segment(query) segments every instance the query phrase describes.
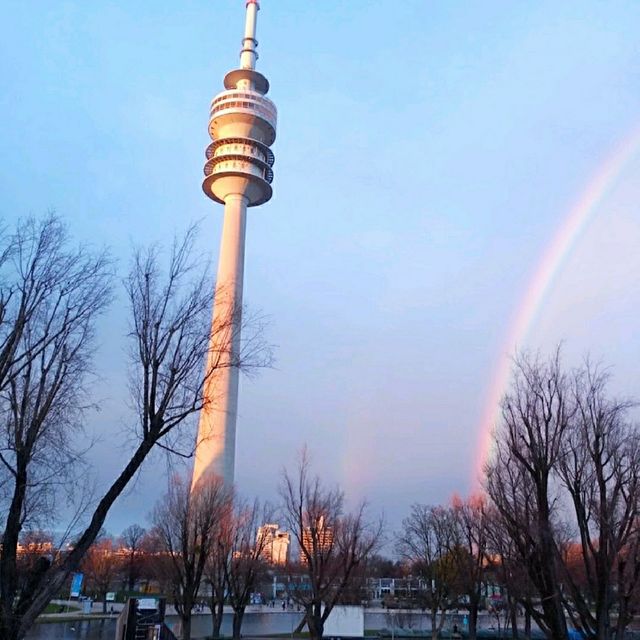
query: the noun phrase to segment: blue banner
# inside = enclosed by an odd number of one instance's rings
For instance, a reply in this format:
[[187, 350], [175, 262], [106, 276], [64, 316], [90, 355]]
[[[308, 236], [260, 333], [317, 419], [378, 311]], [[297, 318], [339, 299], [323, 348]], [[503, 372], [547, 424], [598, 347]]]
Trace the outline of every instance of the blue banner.
[[77, 597], [80, 595], [83, 578], [83, 573], [73, 573], [72, 576], [72, 580], [70, 592], [70, 597]]

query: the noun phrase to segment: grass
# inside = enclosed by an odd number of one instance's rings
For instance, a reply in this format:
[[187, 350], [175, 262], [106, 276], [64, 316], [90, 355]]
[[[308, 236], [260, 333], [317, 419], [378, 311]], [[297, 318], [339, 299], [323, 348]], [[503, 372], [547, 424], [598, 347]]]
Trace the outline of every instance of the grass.
[[[287, 637], [300, 638], [308, 638], [311, 636], [307, 630], [303, 632], [295, 633], [292, 634], [288, 632], [281, 633], [261, 634], [255, 634], [256, 637], [271, 638], [283, 638]], [[220, 637], [223, 638], [223, 636]]]
[[68, 606], [53, 603], [49, 603], [45, 609], [42, 615], [51, 614], [58, 614], [63, 606], [63, 612], [67, 611], [71, 612], [80, 610], [80, 607], [73, 605]]
[[43, 614], [37, 618], [37, 623], [67, 623], [84, 621], [94, 619], [98, 620], [101, 619], [107, 619], [111, 617], [109, 614], [95, 613], [94, 614], [74, 615], [64, 616]]

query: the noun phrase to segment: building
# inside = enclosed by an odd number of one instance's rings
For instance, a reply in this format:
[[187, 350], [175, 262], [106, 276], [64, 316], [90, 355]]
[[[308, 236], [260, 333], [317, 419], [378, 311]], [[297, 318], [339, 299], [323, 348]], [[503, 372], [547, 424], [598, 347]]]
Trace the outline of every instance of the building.
[[408, 603], [413, 603], [423, 599], [428, 587], [427, 582], [423, 579], [409, 576], [405, 578], [367, 578], [367, 585], [368, 596], [370, 600], [381, 601], [388, 607], [392, 607], [398, 604], [405, 605]]
[[334, 539], [333, 530], [331, 527], [325, 526], [324, 516], [320, 516], [314, 524], [304, 528], [302, 535], [302, 544], [299, 553], [299, 559], [300, 563], [307, 564], [306, 556], [304, 549], [309, 553], [314, 555], [314, 549], [316, 554], [321, 554], [328, 551], [332, 548]]
[[207, 196], [224, 207], [224, 218], [220, 249], [207, 371], [214, 373], [206, 376], [204, 390], [205, 404], [200, 414], [192, 486], [202, 477], [208, 475], [220, 475], [228, 486], [234, 482], [236, 423], [238, 399], [238, 364], [240, 360], [244, 261], [247, 208], [263, 204], [271, 198], [274, 156], [270, 148], [276, 137], [277, 111], [274, 103], [265, 96], [270, 87], [267, 78], [255, 70], [258, 56], [256, 34], [258, 0], [247, 0], [245, 29], [240, 56], [240, 68], [230, 71], [224, 78], [225, 89], [213, 99], [210, 110], [209, 133], [212, 140], [206, 151], [203, 188]]
[[291, 538], [289, 533], [280, 530], [278, 524], [266, 524], [258, 528], [256, 539], [256, 544], [258, 547], [262, 546], [262, 555], [265, 561], [273, 565], [284, 565], [288, 562], [290, 544]]

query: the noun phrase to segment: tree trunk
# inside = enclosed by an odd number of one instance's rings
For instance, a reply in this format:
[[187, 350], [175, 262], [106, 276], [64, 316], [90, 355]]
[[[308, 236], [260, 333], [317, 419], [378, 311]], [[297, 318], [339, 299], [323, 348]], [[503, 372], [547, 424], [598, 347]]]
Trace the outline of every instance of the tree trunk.
[[511, 631], [513, 640], [517, 640], [519, 637], [518, 625], [517, 612], [517, 602], [510, 597], [508, 597], [507, 602], [509, 608]]
[[538, 518], [538, 525], [540, 532], [540, 541], [536, 561], [539, 577], [539, 589], [545, 621], [549, 629], [549, 640], [555, 640], [567, 637], [567, 628], [565, 614], [560, 593], [556, 565], [558, 554], [553, 535], [549, 514], [548, 496], [545, 482], [538, 489], [538, 502], [541, 513]]
[[309, 630], [310, 640], [322, 640], [324, 628], [324, 624], [322, 620], [322, 616], [320, 610], [320, 606], [316, 607], [312, 605], [311, 610], [307, 612], [307, 623]]
[[431, 615], [430, 613], [431, 621], [431, 634], [432, 640], [437, 640], [438, 638], [437, 614], [437, 609], [431, 609]]
[[525, 637], [527, 640], [531, 640], [531, 615], [529, 609], [525, 607]]
[[304, 616], [295, 629], [294, 628], [293, 635], [301, 633], [306, 625], [308, 624], [306, 616]]
[[191, 640], [191, 608], [187, 612], [186, 608], [182, 617], [181, 615], [182, 629], [182, 635], [181, 633], [182, 640]]
[[17, 546], [22, 526], [22, 512], [26, 494], [27, 480], [26, 464], [18, 463], [14, 491], [9, 511], [6, 517], [6, 524], [2, 539], [2, 549], [0, 553], [0, 637], [10, 640], [19, 639], [14, 608], [17, 591]]
[[6, 624], [6, 626], [3, 626], [3, 629], [6, 629], [6, 635], [2, 635], [3, 640], [20, 640], [19, 635], [19, 631], [15, 625], [11, 626], [10, 624]]
[[610, 609], [606, 600], [601, 610], [597, 612], [598, 621], [597, 622], [597, 636], [598, 640], [610, 640], [611, 638]]
[[213, 598], [211, 604], [212, 626], [212, 638], [220, 638], [220, 632], [223, 620], [224, 604], [222, 600], [214, 601]]
[[241, 636], [241, 630], [245, 608], [242, 607], [234, 610], [232, 626], [232, 632], [234, 640], [238, 640]]
[[37, 588], [26, 609], [15, 623], [19, 627], [15, 635], [9, 635], [4, 628], [6, 619], [4, 609], [0, 613], [2, 617], [0, 624], [0, 637], [4, 640], [22, 640], [50, 601], [60, 589], [73, 570], [77, 568], [82, 558], [97, 536], [105, 521], [108, 511], [141, 466], [155, 442], [150, 439], [142, 441], [123, 470], [100, 501], [94, 512], [90, 523], [74, 547], [61, 565], [54, 568], [44, 576]]
[[478, 609], [479, 607], [478, 602], [472, 602], [469, 608], [469, 613], [468, 620], [469, 624], [468, 631], [468, 636], [469, 640], [476, 640], [477, 636]]
[[129, 563], [128, 576], [128, 582], [127, 580], [128, 589], [131, 593], [134, 589], [135, 584], [134, 567], [134, 559], [132, 555]]

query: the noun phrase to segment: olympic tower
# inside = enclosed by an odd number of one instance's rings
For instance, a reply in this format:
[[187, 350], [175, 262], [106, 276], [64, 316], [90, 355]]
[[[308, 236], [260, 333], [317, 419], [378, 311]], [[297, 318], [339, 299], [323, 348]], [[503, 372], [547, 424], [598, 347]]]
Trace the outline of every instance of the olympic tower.
[[200, 414], [192, 486], [203, 476], [215, 474], [222, 477], [228, 486], [234, 482], [236, 424], [238, 397], [240, 342], [246, 221], [247, 208], [263, 204], [271, 198], [274, 156], [270, 148], [276, 137], [277, 110], [273, 102], [266, 97], [269, 87], [267, 79], [255, 69], [257, 58], [256, 24], [259, 0], [247, 0], [245, 30], [240, 57], [240, 68], [228, 72], [224, 79], [225, 90], [212, 99], [208, 132], [213, 142], [207, 147], [203, 187], [205, 194], [214, 201], [224, 205], [224, 217], [216, 285], [216, 290], [207, 370], [216, 369], [205, 383], [205, 405]]

